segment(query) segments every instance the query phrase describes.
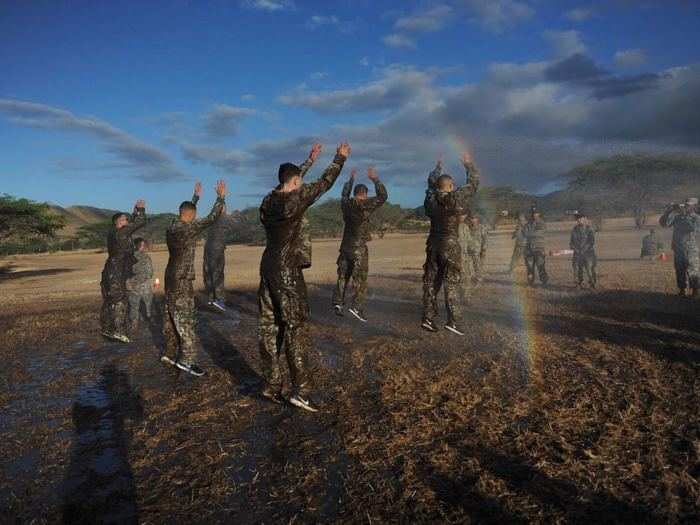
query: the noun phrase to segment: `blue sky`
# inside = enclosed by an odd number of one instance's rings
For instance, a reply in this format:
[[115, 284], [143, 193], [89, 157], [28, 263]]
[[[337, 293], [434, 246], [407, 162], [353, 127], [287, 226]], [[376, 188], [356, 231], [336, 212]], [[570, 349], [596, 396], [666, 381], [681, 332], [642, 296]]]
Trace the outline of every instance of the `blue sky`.
[[611, 0], [607, 2], [536, 0], [351, 1], [255, 0], [154, 1], [150, 2], [6, 1], [0, 4], [0, 191], [62, 205], [83, 204], [127, 210], [138, 197], [146, 199], [152, 211], [171, 211], [190, 194], [194, 180], [202, 180], [211, 201], [215, 179], [226, 178], [233, 208], [259, 204], [262, 195], [273, 187], [279, 162], [304, 160], [313, 139], [324, 143], [324, 154], [309, 177], [319, 175], [340, 140], [348, 139], [354, 148], [348, 165], [362, 170], [372, 163], [389, 186], [391, 201], [413, 206], [421, 203], [426, 174], [439, 154], [456, 174], [460, 149], [469, 147], [487, 184], [509, 184], [529, 192], [555, 187], [558, 176], [577, 164], [595, 157], [630, 151], [697, 151], [700, 146], [700, 1]]

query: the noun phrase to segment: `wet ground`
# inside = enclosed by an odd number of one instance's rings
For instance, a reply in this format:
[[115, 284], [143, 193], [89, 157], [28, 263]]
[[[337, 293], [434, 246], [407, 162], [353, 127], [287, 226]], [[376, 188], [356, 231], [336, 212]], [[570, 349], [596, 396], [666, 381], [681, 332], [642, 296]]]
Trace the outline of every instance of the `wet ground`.
[[[312, 304], [312, 350], [309, 356], [322, 413], [313, 415], [262, 400], [256, 337], [257, 312], [254, 282], [234, 283], [231, 310], [226, 316], [200, 309], [198, 326], [205, 379], [187, 377], [158, 362], [160, 318], [143, 328], [132, 344], [107, 343], [98, 336], [99, 295], [84, 293], [42, 301], [17, 300], [0, 311], [6, 367], [0, 374], [0, 520], [4, 522], [233, 522], [237, 523], [536, 522], [694, 522], [700, 502], [700, 343], [698, 304], [673, 296], [671, 267], [636, 260], [637, 240], [630, 231], [601, 238], [602, 289], [578, 291], [571, 286], [569, 261], [550, 258], [553, 285], [546, 289], [525, 287], [521, 268], [513, 278], [502, 272], [509, 255], [507, 237], [493, 237], [486, 279], [464, 310], [470, 329], [463, 339], [445, 332], [430, 335], [419, 330], [421, 239], [399, 240], [402, 258], [391, 238], [373, 243], [367, 325], [331, 313], [332, 247], [316, 249], [309, 287]], [[36, 290], [58, 290], [66, 273], [37, 276]]]

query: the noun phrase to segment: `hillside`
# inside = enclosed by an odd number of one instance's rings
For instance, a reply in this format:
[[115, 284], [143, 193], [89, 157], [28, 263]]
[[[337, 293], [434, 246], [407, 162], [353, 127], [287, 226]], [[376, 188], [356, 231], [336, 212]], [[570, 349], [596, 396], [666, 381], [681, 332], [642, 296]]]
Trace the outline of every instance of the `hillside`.
[[112, 215], [117, 212], [114, 210], [104, 209], [88, 206], [76, 205], [65, 208], [55, 205], [50, 205], [50, 210], [55, 214], [65, 218], [66, 222], [66, 226], [56, 235], [60, 238], [71, 238], [75, 236], [80, 228], [89, 225], [111, 220]]

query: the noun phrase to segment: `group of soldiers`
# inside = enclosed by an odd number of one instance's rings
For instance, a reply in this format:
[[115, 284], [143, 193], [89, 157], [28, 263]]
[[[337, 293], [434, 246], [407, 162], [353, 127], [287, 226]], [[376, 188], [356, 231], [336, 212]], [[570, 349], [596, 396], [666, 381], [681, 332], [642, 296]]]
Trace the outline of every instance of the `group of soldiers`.
[[[258, 295], [259, 323], [259, 349], [264, 386], [260, 394], [274, 403], [283, 403], [281, 362], [283, 353], [290, 371], [291, 392], [286, 401], [299, 408], [314, 412], [319, 408], [310, 395], [310, 379], [306, 361], [309, 344], [309, 304], [303, 270], [311, 266], [311, 242], [306, 210], [335, 184], [351, 151], [349, 144], [341, 142], [332, 161], [317, 180], [307, 183], [302, 180], [321, 152], [321, 144], [314, 144], [307, 159], [302, 164], [283, 163], [278, 169], [278, 185], [264, 197], [258, 213], [266, 235], [266, 246], [261, 259]], [[483, 278], [483, 263], [487, 247], [488, 229], [470, 207], [470, 198], [478, 191], [481, 175], [467, 153], [461, 159], [466, 173], [465, 183], [458, 187], [439, 161], [430, 173], [423, 206], [431, 224], [423, 270], [423, 310], [421, 328], [437, 333], [438, 293], [444, 289], [447, 318], [444, 328], [453, 334], [464, 335], [460, 306]], [[204, 278], [209, 307], [225, 312], [223, 292], [226, 230], [240, 218], [235, 214], [225, 215], [226, 184], [220, 180], [216, 186], [216, 201], [206, 218], [197, 219], [197, 205], [203, 189], [197, 182], [192, 200], [182, 202], [166, 233], [169, 258], [165, 274], [163, 333], [166, 345], [160, 361], [197, 377], [206, 373], [196, 364], [195, 339], [194, 262], [197, 239], [209, 229], [204, 249]], [[102, 275], [102, 334], [109, 339], [127, 342], [127, 309], [133, 325], [138, 323], [141, 303], [145, 303], [146, 316], [151, 316], [153, 270], [144, 239], [131, 237], [145, 222], [145, 202], [137, 201], [132, 215], [116, 214], [107, 240], [108, 256]], [[341, 206], [345, 227], [337, 261], [337, 283], [332, 296], [332, 308], [338, 316], [344, 316], [348, 286], [353, 292], [347, 312], [361, 322], [368, 322], [364, 307], [367, 293], [368, 247], [371, 214], [386, 202], [389, 194], [373, 168], [368, 168], [367, 177], [374, 185], [375, 196], [370, 197], [367, 185], [354, 183], [357, 175], [354, 169], [342, 190]], [[542, 284], [547, 285], [545, 238], [546, 224], [535, 207], [528, 218], [521, 216], [512, 237], [515, 241], [510, 273], [521, 258], [526, 263], [528, 282], [533, 285], [537, 276]], [[584, 213], [579, 213], [570, 241], [576, 283], [582, 285], [585, 274], [591, 287], [596, 285], [595, 233]], [[684, 228], [698, 228], [698, 217], [690, 207], [669, 209], [660, 222], [674, 228], [674, 249], [687, 246]], [[696, 279], [689, 284], [697, 291], [697, 244], [693, 261], [689, 249], [676, 259]]]

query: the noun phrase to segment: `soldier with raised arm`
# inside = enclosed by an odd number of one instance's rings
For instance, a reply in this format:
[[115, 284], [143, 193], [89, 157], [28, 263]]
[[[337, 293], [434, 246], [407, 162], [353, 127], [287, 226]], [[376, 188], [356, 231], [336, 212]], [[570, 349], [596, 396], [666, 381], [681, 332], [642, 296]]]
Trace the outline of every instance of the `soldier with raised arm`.
[[700, 235], [700, 217], [696, 210], [698, 203], [698, 198], [688, 198], [684, 205], [673, 205], [667, 208], [665, 212], [660, 218], [661, 227], [673, 227], [672, 249], [674, 253], [674, 265], [679, 295], [685, 296], [689, 287], [690, 293], [695, 298], [698, 294], [698, 289], [700, 285], [700, 253], [698, 242]]
[[152, 317], [153, 293], [153, 271], [152, 260], [147, 252], [148, 248], [148, 242], [143, 238], [134, 238], [134, 255], [135, 261], [132, 267], [131, 277], [127, 281], [127, 287], [129, 307], [130, 331], [133, 336], [137, 333], [139, 325], [141, 304], [143, 303], [147, 320], [150, 324]]
[[127, 279], [131, 276], [132, 267], [135, 261], [133, 253], [134, 249], [132, 234], [145, 225], [145, 204], [144, 200], [137, 200], [131, 218], [125, 213], [117, 213], [112, 216], [112, 226], [107, 237], [107, 246], [108, 256], [101, 275], [101, 292], [103, 300], [100, 319], [102, 335], [108, 339], [128, 343], [130, 341], [127, 335], [127, 321], [128, 299], [126, 284]]
[[[196, 219], [197, 209], [195, 203], [188, 201], [182, 202], [179, 208], [179, 217], [173, 220], [166, 232], [166, 238], [169, 254], [169, 258], [165, 274], [165, 304], [163, 324], [163, 332], [165, 340], [165, 351], [160, 360], [195, 376], [201, 376], [205, 373], [195, 362], [195, 310], [193, 282], [195, 278], [194, 261], [196, 243], [201, 234], [217, 220], [223, 211], [225, 204], [226, 185], [224, 181], [218, 181], [216, 188], [217, 198], [209, 215], [203, 219]], [[194, 200], [198, 201], [201, 195], [201, 185], [196, 183]]]
[[437, 295], [444, 285], [447, 316], [446, 329], [458, 335], [464, 335], [459, 300], [459, 286], [462, 280], [462, 258], [458, 230], [461, 216], [467, 214], [469, 206], [468, 200], [478, 189], [480, 178], [479, 173], [466, 152], [461, 159], [466, 172], [466, 184], [456, 190], [452, 176], [442, 173], [442, 162], [438, 162], [428, 179], [428, 187], [424, 203], [425, 211], [432, 223], [426, 245], [426, 261], [424, 265], [423, 284], [423, 317], [420, 327], [431, 332], [436, 332], [437, 328], [434, 320], [437, 314]]
[[345, 297], [348, 284], [352, 282], [353, 293], [352, 304], [348, 311], [360, 321], [367, 322], [364, 307], [367, 288], [368, 260], [368, 253], [367, 242], [371, 240], [370, 227], [370, 215], [386, 202], [388, 195], [385, 187], [381, 182], [373, 167], [369, 167], [367, 173], [368, 178], [373, 182], [375, 189], [375, 197], [368, 197], [368, 187], [363, 184], [358, 184], [353, 188], [355, 180], [356, 170], [352, 170], [350, 177], [343, 187], [341, 199], [341, 206], [344, 222], [344, 232], [337, 261], [338, 277], [332, 300], [334, 309], [337, 315], [343, 315], [343, 309], [345, 305]]
[[302, 222], [307, 209], [331, 188], [339, 175], [350, 152], [350, 146], [345, 142], [338, 146], [335, 157], [319, 179], [311, 183], [302, 183], [300, 167], [290, 163], [280, 165], [278, 175], [279, 185], [263, 199], [260, 209], [260, 219], [266, 231], [266, 247], [260, 263], [260, 284], [258, 293], [259, 315], [259, 346], [265, 383], [262, 395], [278, 404], [282, 402], [282, 376], [280, 368], [280, 360], [283, 349], [289, 366], [292, 390], [289, 401], [292, 405], [313, 412], [319, 411], [316, 405], [310, 398], [310, 384], [306, 361], [309, 340], [308, 325], [309, 310], [306, 285], [302, 271], [303, 255], [301, 250], [302, 236]]

